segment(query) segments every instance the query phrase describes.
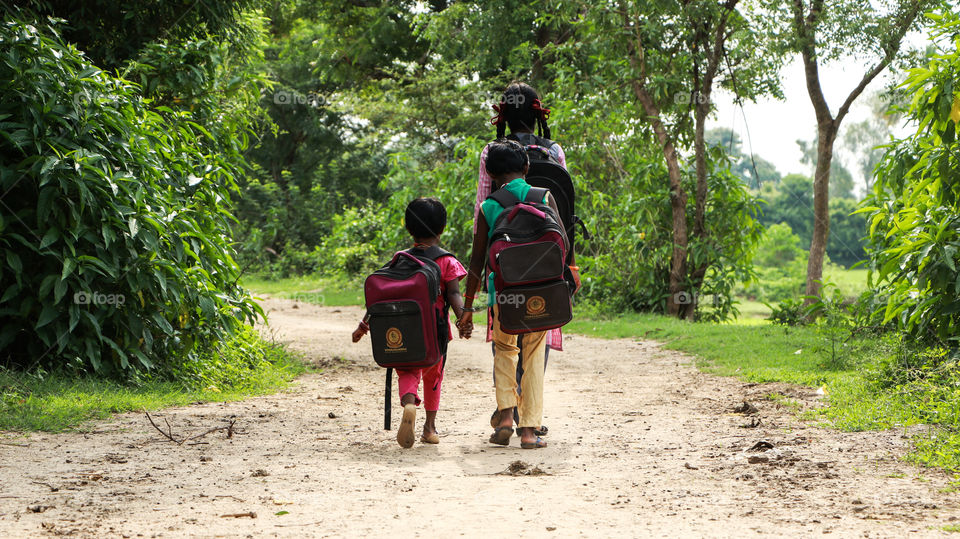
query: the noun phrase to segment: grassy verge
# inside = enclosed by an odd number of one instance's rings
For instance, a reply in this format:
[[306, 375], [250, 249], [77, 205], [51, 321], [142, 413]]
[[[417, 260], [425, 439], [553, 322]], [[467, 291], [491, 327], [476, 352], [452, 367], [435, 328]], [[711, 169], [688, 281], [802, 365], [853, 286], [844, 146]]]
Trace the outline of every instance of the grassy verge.
[[825, 391], [828, 406], [805, 414], [806, 418], [843, 430], [854, 431], [910, 427], [914, 425], [935, 425], [914, 436], [915, 448], [908, 460], [960, 473], [960, 391], [956, 384], [938, 383], [919, 379], [893, 385], [885, 374], [889, 362], [898, 352], [898, 345], [893, 336], [852, 339], [839, 347], [836, 355], [831, 352], [833, 343], [813, 326], [786, 328], [755, 320], [721, 324], [695, 324], [657, 315], [629, 313], [606, 318], [586, 310], [585, 316], [579, 316], [567, 326], [568, 331], [604, 338], [639, 338], [660, 341], [666, 349], [681, 351], [695, 356], [697, 367], [703, 371], [753, 382], [783, 382], [821, 388]]
[[44, 431], [55, 432], [80, 428], [85, 421], [107, 418], [112, 413], [155, 409], [198, 402], [239, 400], [246, 397], [274, 392], [285, 387], [298, 375], [305, 371], [305, 365], [281, 346], [264, 342], [258, 336], [245, 333], [226, 343], [215, 353], [217, 361], [197, 362], [198, 367], [190, 372], [182, 372], [182, 382], [151, 380], [134, 383], [113, 381], [88, 375], [78, 377], [64, 373], [22, 373], [0, 370], [0, 431]]

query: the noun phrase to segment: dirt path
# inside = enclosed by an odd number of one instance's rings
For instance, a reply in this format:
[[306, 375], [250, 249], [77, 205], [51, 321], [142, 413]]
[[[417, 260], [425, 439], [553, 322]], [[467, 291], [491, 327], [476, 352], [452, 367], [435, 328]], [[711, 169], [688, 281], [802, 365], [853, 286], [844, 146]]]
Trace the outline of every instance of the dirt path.
[[[351, 346], [348, 336], [361, 312], [355, 308], [323, 308], [277, 300], [266, 302], [274, 332], [313, 361], [336, 367], [301, 379], [290, 392], [234, 403], [199, 404], [155, 414], [161, 425], [169, 422], [175, 434], [197, 434], [235, 418], [237, 431], [231, 439], [219, 431], [180, 447], [162, 438], [140, 414], [127, 414], [93, 426], [93, 432], [3, 438], [0, 448], [0, 536], [158, 537], [486, 536], [721, 536], [864, 536], [941, 535], [943, 526], [960, 523], [957, 496], [938, 492], [950, 479], [941, 473], [917, 469], [899, 460], [908, 442], [899, 432], [839, 433], [803, 423], [762, 396], [774, 390], [787, 391], [805, 405], [816, 405], [816, 396], [803, 390], [748, 384], [698, 373], [684, 356], [660, 350], [654, 343], [569, 337], [566, 351], [552, 356], [547, 374], [546, 409], [550, 448], [536, 451], [520, 451], [516, 437], [508, 449], [487, 444], [489, 413], [494, 407], [489, 346], [477, 340], [452, 343], [440, 416], [441, 444], [402, 450], [382, 427], [383, 370], [371, 366], [369, 342]], [[744, 399], [760, 407], [755, 419], [731, 412]], [[536, 470], [531, 476], [504, 473], [518, 460]], [[761, 440], [773, 445], [769, 451], [748, 451]]]

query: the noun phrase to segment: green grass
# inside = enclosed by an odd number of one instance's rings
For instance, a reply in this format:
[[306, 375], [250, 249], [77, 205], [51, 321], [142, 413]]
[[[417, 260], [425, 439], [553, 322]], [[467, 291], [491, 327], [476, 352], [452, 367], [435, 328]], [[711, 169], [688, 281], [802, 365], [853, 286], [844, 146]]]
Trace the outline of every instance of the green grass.
[[242, 280], [241, 284], [246, 288], [256, 297], [266, 295], [277, 298], [292, 299], [299, 301], [325, 306], [346, 306], [363, 304], [363, 287], [362, 280], [354, 280], [338, 277], [307, 276], [272, 280], [255, 277], [249, 277]]
[[[723, 376], [734, 376], [747, 382], [783, 382], [824, 389], [828, 406], [805, 412], [800, 417], [842, 430], [855, 431], [897, 428], [934, 423], [938, 425], [914, 437], [914, 451], [906, 458], [919, 464], [960, 472], [960, 426], [956, 411], [960, 396], [960, 387], [921, 381], [895, 386], [881, 385], [883, 365], [895, 353], [897, 344], [892, 335], [851, 340], [841, 350], [841, 360], [831, 360], [828, 340], [812, 326], [786, 328], [756, 319], [721, 324], [691, 323], [658, 315], [630, 313], [607, 318], [584, 308], [585, 313], [566, 326], [567, 331], [605, 338], [653, 339], [662, 343], [664, 348], [692, 354], [699, 370]], [[771, 399], [790, 406], [782, 397], [775, 396]]]
[[[114, 413], [157, 409], [200, 402], [241, 400], [246, 397], [271, 393], [283, 388], [307, 369], [303, 363], [280, 346], [261, 342], [258, 360], [231, 363], [229, 367], [215, 364], [211, 366], [218, 372], [205, 372], [201, 369], [184, 375], [194, 383], [159, 381], [147, 381], [139, 383], [119, 382], [88, 375], [77, 377], [62, 373], [23, 373], [4, 370], [0, 372], [0, 431], [40, 431], [57, 432], [84, 428], [83, 424], [91, 420], [104, 419]], [[216, 355], [228, 358], [235, 351], [219, 350]], [[238, 346], [231, 341], [227, 346]]]

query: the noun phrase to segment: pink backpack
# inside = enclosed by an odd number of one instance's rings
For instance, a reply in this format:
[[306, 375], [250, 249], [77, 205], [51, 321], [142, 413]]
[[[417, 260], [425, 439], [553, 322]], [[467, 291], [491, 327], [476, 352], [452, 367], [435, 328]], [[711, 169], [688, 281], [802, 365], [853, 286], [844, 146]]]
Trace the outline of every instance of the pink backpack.
[[390, 403], [393, 368], [424, 368], [433, 366], [444, 357], [449, 339], [449, 330], [446, 309], [437, 308], [437, 300], [443, 292], [441, 270], [436, 260], [444, 256], [454, 256], [438, 247], [434, 246], [426, 249], [414, 248], [396, 253], [390, 262], [367, 277], [364, 284], [364, 291], [374, 359], [378, 365], [387, 368], [386, 379], [384, 429], [390, 430]]

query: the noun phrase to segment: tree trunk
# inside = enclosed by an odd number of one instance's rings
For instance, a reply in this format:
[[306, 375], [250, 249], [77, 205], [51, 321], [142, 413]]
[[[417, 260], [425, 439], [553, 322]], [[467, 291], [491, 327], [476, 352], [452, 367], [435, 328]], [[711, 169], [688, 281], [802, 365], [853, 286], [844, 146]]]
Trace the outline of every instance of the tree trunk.
[[[708, 112], [708, 104], [697, 102], [695, 112], [695, 138], [694, 142], [696, 179], [697, 181], [695, 199], [694, 236], [700, 238], [705, 234], [705, 210], [707, 195], [707, 185], [706, 148], [704, 139], [705, 131], [705, 123]], [[697, 100], [704, 99], [699, 91], [696, 96]]]
[[692, 295], [684, 285], [687, 273], [686, 258], [688, 241], [686, 215], [687, 195], [683, 189], [681, 181], [682, 176], [675, 147], [660, 118], [660, 112], [649, 93], [637, 80], [632, 84], [635, 95], [642, 105], [659, 143], [667, 165], [670, 191], [673, 237], [673, 251], [671, 257], [671, 268], [669, 278], [669, 296], [667, 300], [667, 314], [683, 318], [693, 317], [687, 313], [692, 311]]
[[[831, 121], [828, 125], [822, 125], [818, 126], [817, 162], [814, 180], [814, 225], [809, 254], [805, 292], [806, 296], [818, 296], [820, 292], [824, 258], [829, 235], [829, 190], [830, 172], [833, 154], [833, 148], [837, 131], [835, 122]], [[810, 303], [814, 300], [808, 298], [805, 302]]]

